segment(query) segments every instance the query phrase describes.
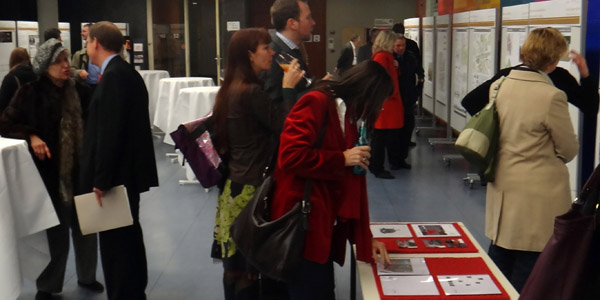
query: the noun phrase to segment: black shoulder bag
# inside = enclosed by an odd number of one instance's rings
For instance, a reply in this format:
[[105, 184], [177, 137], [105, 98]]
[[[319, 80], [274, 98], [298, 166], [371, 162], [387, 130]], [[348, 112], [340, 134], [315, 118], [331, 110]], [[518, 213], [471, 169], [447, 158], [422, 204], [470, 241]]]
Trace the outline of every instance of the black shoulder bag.
[[[275, 188], [275, 179], [271, 173], [257, 189], [255, 195], [241, 212], [230, 227], [230, 233], [238, 251], [242, 253], [247, 261], [263, 274], [281, 281], [286, 281], [293, 275], [303, 257], [306, 233], [309, 229], [308, 217], [311, 210], [310, 196], [312, 184], [312, 179], [306, 180], [302, 202], [295, 204], [291, 210], [276, 220], [270, 220], [269, 216], [273, 193]], [[326, 110], [322, 129], [315, 144], [316, 149], [321, 147], [328, 119], [328, 113]], [[268, 166], [265, 171], [265, 175], [269, 172]]]

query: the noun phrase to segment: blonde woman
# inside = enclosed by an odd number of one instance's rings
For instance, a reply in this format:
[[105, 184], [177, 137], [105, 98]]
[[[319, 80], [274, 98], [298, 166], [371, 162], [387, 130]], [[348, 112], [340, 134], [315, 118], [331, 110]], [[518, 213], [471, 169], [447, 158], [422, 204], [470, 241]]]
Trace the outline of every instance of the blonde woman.
[[488, 184], [486, 210], [486, 236], [492, 240], [489, 251], [490, 256], [513, 285], [518, 292], [522, 289], [539, 255], [551, 236], [555, 217], [568, 211], [571, 201], [568, 170], [565, 164], [574, 158], [578, 151], [579, 143], [570, 120], [565, 93], [555, 87], [547, 74], [555, 69], [561, 57], [567, 54], [567, 44], [560, 32], [551, 28], [539, 28], [530, 33], [521, 49], [521, 56], [524, 66], [513, 69], [501, 85], [496, 102], [500, 123], [500, 133], [495, 182]]
[[400, 140], [400, 130], [404, 125], [404, 110], [399, 90], [397, 66], [393, 54], [393, 48], [395, 43], [398, 38], [397, 34], [389, 30], [384, 30], [379, 33], [373, 45], [373, 53], [372, 60], [384, 67], [390, 76], [394, 87], [392, 95], [385, 100], [378, 118], [374, 124], [374, 128], [371, 141], [372, 153], [370, 170], [377, 178], [386, 179], [394, 179], [394, 176], [384, 168], [385, 155], [386, 149], [388, 155], [389, 163], [392, 169], [399, 169], [402, 160], [400, 156], [401, 149]]

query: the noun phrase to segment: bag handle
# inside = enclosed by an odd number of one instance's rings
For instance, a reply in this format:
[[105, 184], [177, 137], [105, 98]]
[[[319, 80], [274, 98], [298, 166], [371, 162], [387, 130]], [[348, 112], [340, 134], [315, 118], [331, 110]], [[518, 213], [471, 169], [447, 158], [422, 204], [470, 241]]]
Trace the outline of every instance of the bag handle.
[[506, 78], [505, 76], [501, 76], [500, 78], [493, 83], [491, 98], [490, 103], [495, 103], [499, 90], [500, 87]]
[[600, 185], [600, 167], [596, 167], [593, 172], [591, 176], [589, 177], [581, 191], [578, 196], [575, 200], [575, 203], [583, 205], [586, 201], [591, 192]]

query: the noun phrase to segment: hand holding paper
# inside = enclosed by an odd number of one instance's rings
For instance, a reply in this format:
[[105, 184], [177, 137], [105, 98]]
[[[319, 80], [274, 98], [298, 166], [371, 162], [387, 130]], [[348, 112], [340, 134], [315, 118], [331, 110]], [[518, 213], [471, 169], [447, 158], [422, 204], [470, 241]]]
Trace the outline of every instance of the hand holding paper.
[[107, 191], [102, 191], [94, 187], [94, 192], [75, 197], [75, 205], [81, 230], [84, 235], [132, 225], [133, 221], [126, 189], [122, 184]]

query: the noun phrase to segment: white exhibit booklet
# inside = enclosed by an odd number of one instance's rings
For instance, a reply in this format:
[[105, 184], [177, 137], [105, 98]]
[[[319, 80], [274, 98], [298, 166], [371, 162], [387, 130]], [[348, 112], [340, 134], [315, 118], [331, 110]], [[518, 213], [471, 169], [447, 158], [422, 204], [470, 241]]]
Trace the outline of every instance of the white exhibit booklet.
[[382, 287], [383, 295], [394, 296], [424, 295], [439, 295], [439, 292], [434, 281], [433, 277], [429, 275], [423, 276], [380, 276], [380, 280]]
[[445, 295], [477, 295], [500, 294], [502, 293], [488, 274], [478, 274], [476, 275], [438, 275], [437, 278], [444, 291]]
[[427, 224], [411, 224], [418, 238], [419, 237], [459, 237], [461, 236], [457, 229], [451, 224], [446, 223], [438, 224], [429, 223]]
[[391, 263], [393, 264], [385, 266], [380, 262], [377, 263], [377, 269], [378, 275], [429, 275], [430, 273], [427, 266], [424, 258], [392, 258]]
[[104, 192], [102, 199], [102, 206], [99, 205], [95, 193], [91, 193], [75, 196], [75, 205], [82, 234], [84, 235], [108, 230], [132, 225], [133, 221], [129, 204], [126, 188], [122, 185]]
[[374, 238], [408, 238], [413, 237], [407, 225], [403, 224], [391, 224], [379, 223], [377, 224], [371, 224], [370, 227]]

